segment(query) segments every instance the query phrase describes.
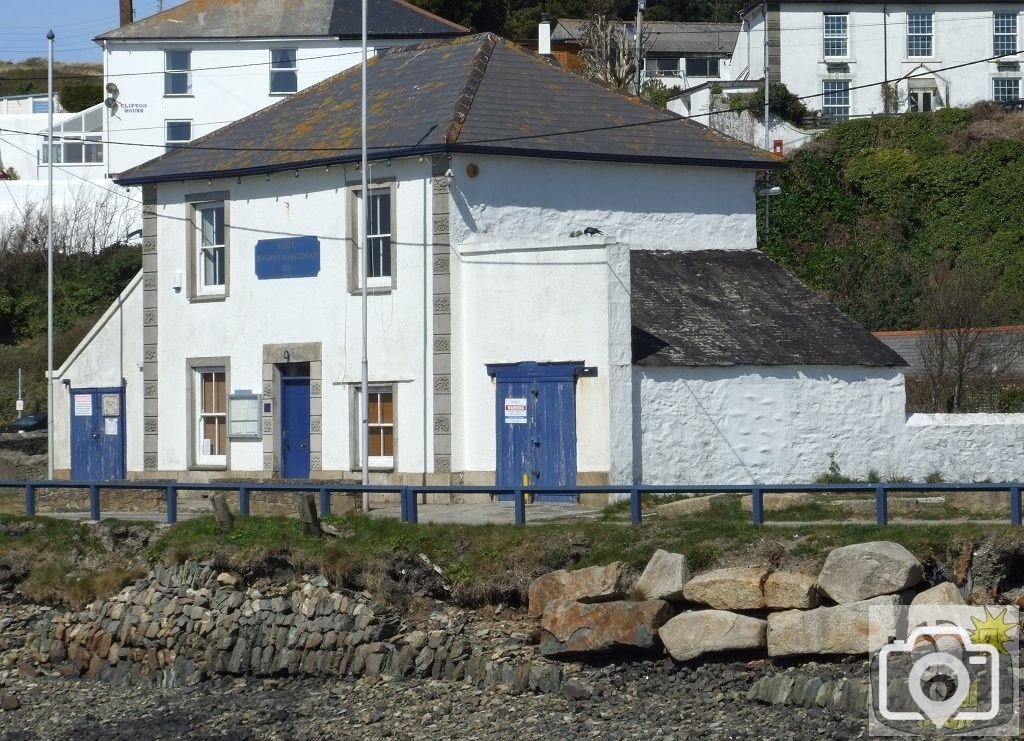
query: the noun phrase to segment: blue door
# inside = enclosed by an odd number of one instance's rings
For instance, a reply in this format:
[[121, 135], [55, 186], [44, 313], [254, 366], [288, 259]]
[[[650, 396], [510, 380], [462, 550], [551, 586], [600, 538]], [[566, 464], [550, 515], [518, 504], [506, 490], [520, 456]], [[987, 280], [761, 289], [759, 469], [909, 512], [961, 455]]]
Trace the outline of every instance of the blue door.
[[124, 389], [116, 388], [83, 388], [71, 390], [70, 430], [71, 448], [71, 474], [73, 479], [97, 481], [125, 479], [125, 432]]
[[281, 411], [281, 474], [283, 478], [308, 479], [310, 472], [310, 383], [309, 377], [282, 377]]
[[522, 363], [487, 366], [488, 373], [496, 379], [496, 434], [497, 456], [496, 483], [499, 487], [533, 487], [538, 501], [576, 501], [577, 495], [546, 491], [542, 487], [571, 487], [576, 485], [575, 381], [583, 363]]

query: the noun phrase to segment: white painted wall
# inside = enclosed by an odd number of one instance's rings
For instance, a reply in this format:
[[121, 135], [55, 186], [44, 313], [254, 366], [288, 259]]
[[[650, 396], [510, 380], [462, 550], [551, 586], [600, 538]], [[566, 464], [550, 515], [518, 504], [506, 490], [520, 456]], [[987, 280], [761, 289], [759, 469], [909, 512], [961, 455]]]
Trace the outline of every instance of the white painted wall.
[[1024, 415], [1020, 414], [913, 414], [906, 423], [904, 440], [905, 474], [919, 481], [932, 472], [939, 472], [946, 481], [1021, 481], [1024, 477]]
[[[569, 234], [593, 225], [634, 249], [696, 250], [701, 249], [751, 249], [756, 247], [756, 223], [753, 193], [754, 171], [742, 169], [619, 164], [546, 159], [458, 155], [451, 160], [454, 174], [451, 234], [453, 244], [467, 247], [499, 245], [509, 241], [536, 241], [541, 244], [569, 244]], [[472, 162], [479, 166], [479, 175], [469, 179], [465, 167]]]
[[[1024, 9], [1020, 3], [994, 3], [988, 5], [943, 3], [931, 5], [837, 3], [830, 5], [782, 3], [779, 15], [781, 34], [781, 79], [794, 94], [801, 96], [819, 95], [824, 79], [850, 79], [851, 86], [864, 85], [987, 58], [993, 55], [993, 11], [1020, 12]], [[993, 78], [1000, 76], [1021, 78], [1021, 72], [999, 72], [995, 61], [969, 65], [955, 70], [933, 74], [945, 106], [966, 106], [993, 97]], [[828, 73], [823, 53], [823, 10], [849, 13], [848, 60], [850, 67], [850, 73]], [[733, 60], [734, 79], [761, 78], [763, 38], [759, 16], [752, 15], [741, 30]], [[908, 10], [933, 10], [933, 57], [913, 60], [907, 56], [906, 15]], [[880, 88], [876, 86], [851, 91], [851, 116], [867, 115], [884, 111]], [[821, 109], [821, 99], [816, 97], [804, 101], [811, 109]], [[1018, 18], [1018, 35], [1024, 27], [1024, 15]], [[905, 98], [907, 83], [903, 82], [898, 86]], [[1019, 61], [1018, 55], [1001, 61]], [[745, 66], [749, 68], [749, 74], [742, 74]], [[899, 110], [907, 110], [905, 101]]]
[[[453, 470], [493, 471], [495, 467], [494, 386], [485, 369], [487, 363], [531, 361], [582, 361], [599, 369], [597, 378], [581, 378], [577, 385], [577, 453], [580, 473], [603, 473], [623, 482], [632, 476], [632, 432], [628, 423], [629, 391], [628, 249], [674, 249], [751, 248], [755, 245], [752, 172], [719, 168], [687, 168], [461, 155], [453, 158], [451, 237], [453, 248], [453, 416], [456, 421]], [[596, 238], [568, 235], [592, 225], [607, 233]], [[476, 164], [480, 174], [470, 179], [466, 167]]]
[[642, 447], [642, 468], [634, 473], [645, 483], [746, 483], [809, 482], [827, 470], [831, 452], [847, 476], [864, 476], [870, 468], [882, 474], [900, 473], [901, 458], [893, 446], [903, 429], [905, 396], [900, 370], [847, 367], [788, 366], [784, 367], [635, 367], [633, 376], [634, 421]]
[[[232, 179], [160, 185], [158, 193], [158, 259], [160, 470], [186, 470], [189, 461], [186, 357], [230, 357], [229, 388], [259, 390], [262, 386], [262, 344], [322, 342], [323, 384], [323, 470], [350, 470], [350, 432], [357, 413], [349, 408], [349, 390], [360, 378], [360, 297], [348, 293], [346, 246], [346, 184], [357, 187], [360, 175], [352, 168], [335, 167], [330, 172], [306, 170], [296, 178], [291, 173], [245, 178], [238, 184]], [[397, 471], [422, 472], [431, 451], [425, 449], [425, 418], [433, 413], [424, 400], [431, 384], [425, 384], [427, 284], [432, 275], [425, 236], [429, 217], [429, 164], [405, 159], [379, 171], [379, 177], [397, 177], [398, 290], [369, 298], [369, 362], [371, 382], [397, 382]], [[179, 272], [187, 285], [185, 194], [229, 190], [229, 296], [223, 301], [190, 304], [186, 289], [174, 291], [171, 278]], [[257, 240], [295, 235], [317, 235], [321, 244], [321, 270], [316, 278], [256, 280], [253, 253]], [[231, 441], [230, 468], [236, 471], [259, 471], [264, 468], [260, 441]]]
[[142, 292], [140, 271], [54, 374], [53, 390], [54, 406], [54, 468], [58, 471], [70, 471], [70, 388], [99, 387], [120, 387], [125, 382], [126, 443], [127, 470], [142, 470], [142, 428], [143, 382], [141, 368], [143, 357], [142, 326]]
[[[359, 63], [362, 55], [358, 43], [330, 38], [308, 38], [304, 39], [203, 40], [147, 42], [106, 40], [104, 44], [105, 81], [118, 86], [118, 107], [107, 115], [107, 172], [117, 173], [163, 154], [165, 150], [165, 122], [169, 120], [191, 120], [194, 139], [288, 97], [270, 94], [270, 48], [297, 48], [298, 90], [303, 89]], [[164, 50], [191, 50], [192, 96], [164, 96]], [[368, 50], [371, 55], [378, 49], [398, 45], [397, 41], [382, 40]]]
[[[45, 135], [48, 125], [48, 114], [0, 114], [0, 163], [5, 168], [14, 166], [20, 179], [33, 179], [47, 176], [45, 166], [39, 164], [39, 154], [45, 145], [45, 136], [39, 136], [40, 132]], [[91, 177], [95, 174], [102, 176], [103, 172], [102, 166], [88, 165], [67, 166], [67, 170], [84, 177]], [[78, 114], [55, 113], [53, 118], [55, 126]], [[55, 180], [70, 179], [74, 176], [55, 168]]]
[[[643, 79], [658, 79], [668, 88], [674, 88], [685, 89], [699, 85], [710, 80], [727, 80], [732, 79], [732, 66], [730, 58], [720, 58], [719, 63], [719, 74], [714, 76], [690, 76], [685, 73], [685, 58], [680, 56], [678, 75], [656, 73], [648, 75], [644, 69]], [[653, 63], [650, 70], [655, 71]]]

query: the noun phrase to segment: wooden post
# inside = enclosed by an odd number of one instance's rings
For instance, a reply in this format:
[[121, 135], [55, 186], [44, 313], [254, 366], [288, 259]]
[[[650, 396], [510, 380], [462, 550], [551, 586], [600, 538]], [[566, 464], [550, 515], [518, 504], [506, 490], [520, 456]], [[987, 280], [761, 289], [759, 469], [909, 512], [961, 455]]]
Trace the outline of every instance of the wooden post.
[[321, 537], [323, 533], [317, 511], [316, 502], [316, 496], [315, 492], [309, 491], [296, 493], [295, 497], [298, 509], [299, 518], [303, 525], [303, 528], [306, 535]]
[[234, 518], [229, 508], [226, 497], [223, 493], [216, 493], [212, 499], [212, 504], [215, 518], [222, 531], [227, 532], [232, 529]]

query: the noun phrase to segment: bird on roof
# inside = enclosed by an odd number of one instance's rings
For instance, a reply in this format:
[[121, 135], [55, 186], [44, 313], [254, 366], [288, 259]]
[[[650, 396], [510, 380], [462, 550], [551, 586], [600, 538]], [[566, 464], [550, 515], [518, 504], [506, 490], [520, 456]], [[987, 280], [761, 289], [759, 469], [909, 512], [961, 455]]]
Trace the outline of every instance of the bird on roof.
[[583, 233], [588, 236], [603, 235], [603, 232], [599, 229], [595, 227], [591, 226], [584, 229]]

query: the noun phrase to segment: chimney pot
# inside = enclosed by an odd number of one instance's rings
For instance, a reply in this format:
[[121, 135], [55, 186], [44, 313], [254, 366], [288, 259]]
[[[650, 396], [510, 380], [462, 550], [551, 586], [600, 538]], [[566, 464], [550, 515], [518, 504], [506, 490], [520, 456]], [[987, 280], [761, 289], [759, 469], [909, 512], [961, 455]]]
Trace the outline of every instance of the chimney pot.
[[119, 4], [120, 26], [125, 26], [134, 22], [134, 17], [133, 0], [119, 0]]
[[538, 28], [538, 53], [542, 55], [551, 56], [551, 27], [548, 21], [546, 13], [542, 15]]

